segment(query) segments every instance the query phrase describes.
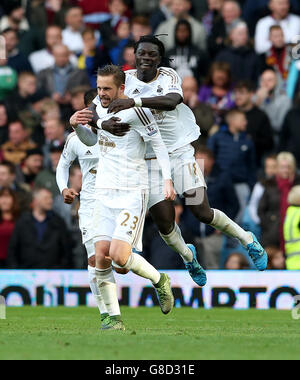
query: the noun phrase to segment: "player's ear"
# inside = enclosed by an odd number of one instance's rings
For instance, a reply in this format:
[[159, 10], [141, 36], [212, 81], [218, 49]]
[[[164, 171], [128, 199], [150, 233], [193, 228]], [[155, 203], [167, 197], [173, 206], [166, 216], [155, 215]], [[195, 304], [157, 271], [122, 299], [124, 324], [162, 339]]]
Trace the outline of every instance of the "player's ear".
[[120, 91], [123, 92], [125, 91], [125, 84], [122, 84], [120, 88]]

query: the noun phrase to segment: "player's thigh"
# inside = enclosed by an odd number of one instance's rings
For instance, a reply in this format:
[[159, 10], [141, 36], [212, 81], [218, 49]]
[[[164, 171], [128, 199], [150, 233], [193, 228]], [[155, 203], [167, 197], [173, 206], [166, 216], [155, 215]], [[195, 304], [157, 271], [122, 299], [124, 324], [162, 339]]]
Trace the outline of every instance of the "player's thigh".
[[143, 232], [148, 201], [148, 191], [137, 191], [135, 192], [130, 192], [126, 200], [122, 202], [122, 200], [120, 197], [120, 203], [124, 208], [119, 210], [116, 220], [116, 227], [113, 236], [113, 240], [117, 240], [122, 241], [129, 244], [133, 248], [138, 250], [142, 250], [141, 243], [141, 239]]
[[181, 196], [186, 193], [190, 193], [195, 190], [203, 188], [208, 189], [205, 181], [204, 176], [200, 167], [194, 156], [194, 149], [192, 146], [188, 146], [177, 153], [174, 153], [171, 157], [170, 162], [171, 160], [172, 176], [173, 180], [175, 189], [177, 193]]

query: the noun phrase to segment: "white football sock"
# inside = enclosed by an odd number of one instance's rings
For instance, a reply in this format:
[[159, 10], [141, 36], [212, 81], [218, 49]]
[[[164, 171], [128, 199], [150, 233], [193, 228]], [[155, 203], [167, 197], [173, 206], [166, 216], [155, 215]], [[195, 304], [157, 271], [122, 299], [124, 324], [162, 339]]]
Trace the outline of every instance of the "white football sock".
[[123, 268], [130, 270], [134, 273], [139, 276], [150, 280], [155, 286], [160, 281], [161, 274], [147, 261], [140, 255], [132, 252], [126, 264]]
[[251, 234], [252, 233], [247, 232], [244, 230], [221, 211], [219, 210], [214, 209], [214, 217], [212, 222], [210, 225], [216, 229], [222, 232], [230, 237], [238, 239], [242, 245], [247, 249], [247, 245], [253, 243], [253, 238]]
[[174, 229], [169, 235], [165, 235], [161, 234], [160, 235], [167, 245], [181, 256], [185, 263], [192, 262], [193, 260], [193, 254], [185, 242], [182, 236], [181, 231], [177, 224], [175, 222], [175, 225]]
[[96, 268], [89, 266], [88, 265], [89, 281], [90, 287], [93, 295], [95, 299], [97, 305], [99, 309], [101, 315], [109, 313], [108, 312], [102, 297], [100, 293], [99, 287], [97, 285], [96, 272]]
[[112, 267], [105, 270], [96, 268], [95, 273], [96, 273], [97, 283], [99, 290], [107, 310], [110, 316], [117, 316], [121, 315], [117, 292], [117, 287], [113, 273]]

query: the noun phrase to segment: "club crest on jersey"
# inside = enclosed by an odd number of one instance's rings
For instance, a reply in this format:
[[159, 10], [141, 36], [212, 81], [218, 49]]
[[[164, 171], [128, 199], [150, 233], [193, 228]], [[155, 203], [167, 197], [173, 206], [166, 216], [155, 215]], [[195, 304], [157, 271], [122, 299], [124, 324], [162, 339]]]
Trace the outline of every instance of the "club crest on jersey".
[[157, 89], [157, 93], [161, 94], [162, 92], [163, 94], [163, 88], [159, 85]]
[[149, 137], [150, 135], [150, 137], [154, 135], [158, 132], [156, 127], [154, 126], [150, 126], [152, 125], [148, 126], [147, 125], [146, 130]]

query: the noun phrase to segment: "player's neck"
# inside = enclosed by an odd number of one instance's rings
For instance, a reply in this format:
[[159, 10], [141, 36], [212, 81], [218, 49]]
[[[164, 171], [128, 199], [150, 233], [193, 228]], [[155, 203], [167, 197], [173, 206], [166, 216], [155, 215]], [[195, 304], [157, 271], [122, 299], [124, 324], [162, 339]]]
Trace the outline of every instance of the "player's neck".
[[152, 81], [156, 78], [158, 70], [156, 70], [152, 72], [148, 71], [137, 71], [137, 78], [141, 81], [147, 83], [151, 82]]

